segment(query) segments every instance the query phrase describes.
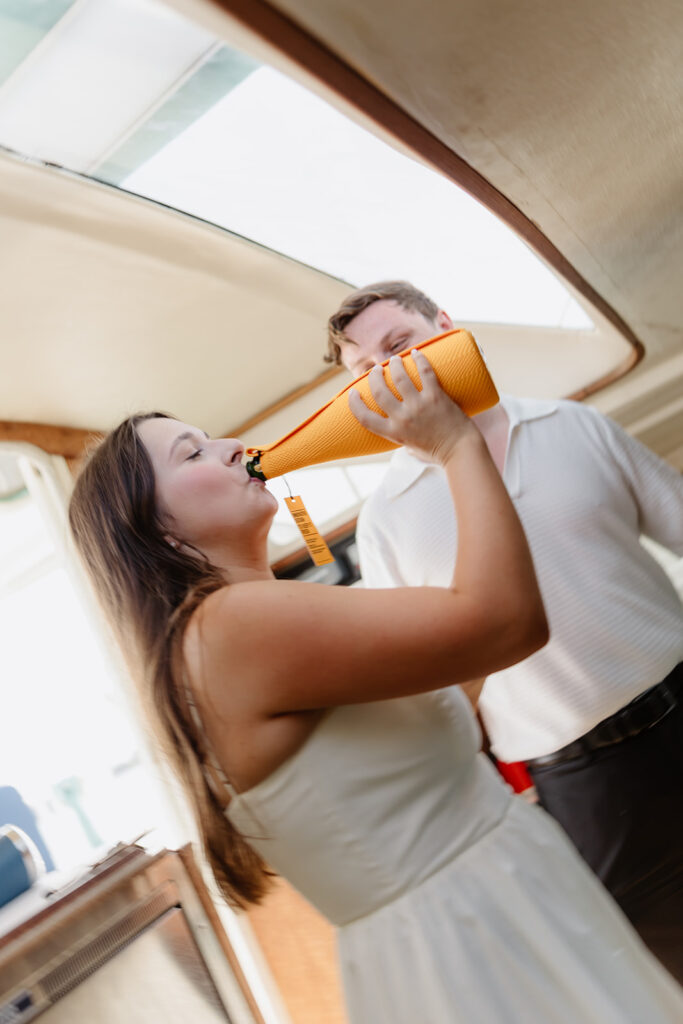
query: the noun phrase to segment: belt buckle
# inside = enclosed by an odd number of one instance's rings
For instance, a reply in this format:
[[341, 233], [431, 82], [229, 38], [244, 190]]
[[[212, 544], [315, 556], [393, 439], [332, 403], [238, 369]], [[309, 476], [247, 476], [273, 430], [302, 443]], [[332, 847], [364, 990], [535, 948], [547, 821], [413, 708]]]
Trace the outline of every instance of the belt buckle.
[[[652, 690], [638, 698], [621, 710], [620, 715], [624, 720], [623, 724], [626, 726], [628, 738], [654, 727], [675, 709], [677, 701], [674, 694], [666, 684], [661, 684]], [[650, 711], [654, 717], [644, 721], [636, 722], [628, 729], [629, 712], [638, 711]]]
[[597, 749], [615, 744], [634, 737], [656, 725], [676, 708], [676, 697], [667, 685], [661, 684], [655, 688], [636, 698], [613, 715], [601, 722], [584, 738], [592, 749]]
[[656, 692], [656, 698], [663, 706], [663, 710], [657, 716], [646, 728], [651, 728], [660, 722], [676, 708], [677, 704], [676, 696], [667, 684], [660, 684]]
[[626, 719], [625, 709], [621, 709], [615, 714], [601, 722], [589, 733], [584, 738], [589, 749], [596, 749], [617, 744], [635, 733], [629, 730]]

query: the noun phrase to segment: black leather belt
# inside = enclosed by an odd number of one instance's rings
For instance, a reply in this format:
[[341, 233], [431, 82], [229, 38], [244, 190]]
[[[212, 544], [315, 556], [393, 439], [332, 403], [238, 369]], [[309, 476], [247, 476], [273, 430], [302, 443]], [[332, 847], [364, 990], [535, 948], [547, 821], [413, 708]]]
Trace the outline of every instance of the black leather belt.
[[526, 762], [529, 768], [546, 767], [580, 757], [589, 752], [624, 741], [654, 726], [679, 705], [683, 686], [683, 662], [680, 662], [662, 682], [648, 689], [615, 713], [597, 724], [594, 728], [579, 738], [556, 751]]

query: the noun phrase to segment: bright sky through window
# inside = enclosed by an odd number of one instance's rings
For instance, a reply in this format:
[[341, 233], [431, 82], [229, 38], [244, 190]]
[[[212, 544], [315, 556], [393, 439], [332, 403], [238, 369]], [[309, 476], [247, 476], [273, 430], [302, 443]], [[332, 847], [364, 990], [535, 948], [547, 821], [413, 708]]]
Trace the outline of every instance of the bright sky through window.
[[590, 320], [552, 272], [504, 225], [451, 182], [387, 145], [301, 86], [228, 45], [166, 4], [149, 0], [45, 1], [37, 5], [0, 1], [0, 25], [7, 36], [5, 62], [0, 61], [0, 144], [25, 156], [55, 163], [193, 214], [354, 285], [395, 277], [410, 278], [443, 305], [456, 320], [590, 330]]
[[120, 183], [122, 187], [201, 217], [354, 284], [395, 277], [409, 278], [427, 291], [460, 320], [581, 328], [591, 327], [589, 320], [561, 283], [504, 224], [446, 179], [390, 148], [297, 84], [263, 66], [246, 77], [197, 120]]

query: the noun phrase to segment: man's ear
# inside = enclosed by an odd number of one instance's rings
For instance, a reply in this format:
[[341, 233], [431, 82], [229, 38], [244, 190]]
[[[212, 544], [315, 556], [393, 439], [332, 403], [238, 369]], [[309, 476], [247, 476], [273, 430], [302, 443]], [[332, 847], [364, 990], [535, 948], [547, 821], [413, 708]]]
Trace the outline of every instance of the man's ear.
[[357, 345], [353, 342], [349, 340], [349, 341], [340, 346], [340, 351], [341, 365], [350, 373], [355, 377], [357, 374], [352, 370], [347, 361], [348, 354], [353, 352], [355, 348], [357, 351]]
[[449, 315], [443, 310], [439, 310], [436, 318], [436, 322], [440, 329], [444, 332], [454, 329], [454, 325]]

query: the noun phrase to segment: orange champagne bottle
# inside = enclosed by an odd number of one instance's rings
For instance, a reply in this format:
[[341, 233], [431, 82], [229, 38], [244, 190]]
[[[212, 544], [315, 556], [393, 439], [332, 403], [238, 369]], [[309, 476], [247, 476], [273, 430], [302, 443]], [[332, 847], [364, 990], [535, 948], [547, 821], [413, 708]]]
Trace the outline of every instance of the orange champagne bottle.
[[[345, 386], [338, 394], [282, 438], [268, 446], [246, 448], [248, 459], [246, 467], [250, 474], [265, 480], [308, 466], [339, 459], [380, 453], [400, 446], [367, 430], [356, 420], [348, 406], [348, 392], [355, 387], [371, 410], [379, 411], [368, 384], [368, 371]], [[478, 345], [472, 335], [463, 328], [433, 337], [413, 347], [423, 352], [429, 360], [441, 386], [466, 414], [472, 416], [496, 404], [500, 400]], [[400, 354], [409, 378], [419, 387], [419, 375], [409, 349]], [[395, 393], [386, 360], [383, 364], [386, 381]]]

